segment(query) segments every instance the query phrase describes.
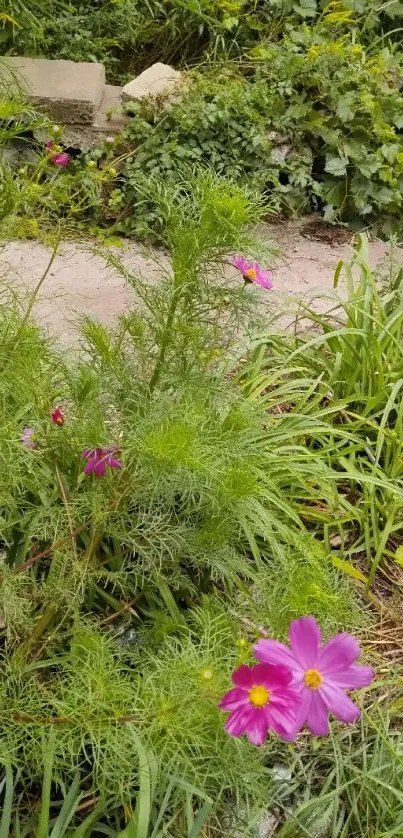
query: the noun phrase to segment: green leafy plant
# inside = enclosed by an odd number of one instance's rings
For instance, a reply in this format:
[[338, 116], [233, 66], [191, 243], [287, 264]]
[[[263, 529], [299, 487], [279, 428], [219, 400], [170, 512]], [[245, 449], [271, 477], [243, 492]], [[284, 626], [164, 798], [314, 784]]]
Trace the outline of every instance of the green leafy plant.
[[[164, 240], [172, 260], [157, 286], [130, 274], [113, 257], [109, 258], [134, 287], [142, 307], [127, 313], [112, 332], [92, 322], [84, 324], [88, 358], [69, 364], [57, 356], [29, 320], [34, 295], [23, 313], [5, 297], [0, 312], [0, 447], [4, 461], [0, 490], [4, 500], [1, 533], [4, 555], [0, 601], [4, 649], [0, 711], [3, 727], [6, 802], [4, 824], [21, 817], [36, 834], [86, 828], [80, 807], [88, 795], [96, 801], [87, 817], [88, 828], [100, 818], [113, 830], [153, 832], [156, 823], [177, 822], [177, 834], [197, 835], [213, 809], [218, 813], [224, 789], [252, 807], [265, 792], [267, 771], [259, 754], [245, 742], [234, 742], [226, 736], [217, 704], [234, 662], [246, 653], [234, 640], [242, 632], [225, 599], [254, 580], [276, 546], [291, 540], [294, 527], [304, 531], [299, 514], [300, 497], [336, 503], [336, 494], [325, 485], [330, 473], [320, 458], [299, 446], [304, 420], [288, 430], [274, 427], [265, 442], [262, 428], [267, 425], [266, 404], [249, 402], [228, 372], [227, 353], [233, 352], [254, 307], [256, 287], [246, 288], [240, 273], [237, 286], [230, 287], [221, 272], [229, 252], [256, 252], [257, 243], [248, 231], [262, 212], [261, 202], [229, 182], [205, 173], [174, 192], [149, 182], [164, 219]], [[114, 453], [98, 476], [82, 472], [92, 452]], [[157, 789], [154, 762], [165, 767], [158, 784], [170, 790], [166, 800]], [[212, 604], [218, 590], [224, 603], [215, 613]], [[154, 799], [159, 801], [161, 817], [153, 811]], [[178, 793], [184, 808], [175, 815]], [[37, 287], [45, 281], [54, 253]], [[26, 786], [24, 804], [15, 803]]]
[[[401, 536], [402, 486], [400, 389], [401, 383], [402, 278], [400, 270], [393, 274], [389, 286], [379, 291], [376, 279], [368, 264], [367, 241], [360, 237], [352, 263], [340, 263], [335, 274], [335, 287], [344, 269], [346, 275], [348, 294], [347, 301], [337, 300], [329, 315], [322, 316], [304, 306], [303, 317], [322, 330], [319, 334], [297, 332], [294, 338], [273, 334], [263, 339], [270, 350], [267, 356], [259, 349], [251, 366], [251, 380], [247, 369], [242, 371], [250, 398], [256, 398], [264, 394], [268, 404], [275, 400], [285, 376], [296, 375], [294, 402], [302, 410], [317, 409], [319, 403], [331, 422], [335, 436], [340, 439], [332, 452], [325, 446], [333, 464], [350, 487], [345, 493], [339, 520], [328, 521], [328, 538], [332, 533], [341, 548], [341, 556], [335, 560], [339, 567], [349, 572], [349, 564], [342, 558], [365, 554], [368, 562], [368, 584], [372, 583], [377, 567], [383, 560], [392, 559]], [[365, 577], [353, 568], [350, 573], [365, 582]], [[314, 519], [313, 509], [305, 509], [309, 521]], [[359, 283], [354, 282], [353, 271], [359, 269]], [[350, 523], [352, 529], [348, 535], [346, 529]], [[358, 533], [353, 527], [358, 524]]]
[[[283, 637], [288, 620], [308, 611], [320, 618], [326, 635], [341, 628], [365, 630], [370, 623], [362, 560], [373, 563], [384, 509], [397, 521], [403, 493], [398, 476], [390, 474], [382, 453], [377, 464], [365, 458], [369, 421], [386, 437], [385, 410], [389, 397], [368, 364], [368, 340], [382, 348], [371, 360], [391, 376], [398, 369], [399, 281], [384, 295], [378, 291], [365, 259], [365, 241], [361, 241], [355, 258], [361, 267], [361, 282], [343, 305], [349, 321], [337, 324], [306, 311], [323, 332], [289, 337], [265, 331], [245, 358], [245, 331], [264, 290], [245, 283], [241, 273], [228, 280], [228, 254], [239, 252], [259, 258], [259, 243], [251, 231], [264, 209], [261, 200], [207, 171], [190, 180], [163, 187], [158, 180], [142, 181], [143, 195], [151, 194], [163, 221], [161, 239], [171, 257], [157, 283], [127, 270], [113, 255], [108, 260], [133, 286], [137, 303], [112, 330], [87, 320], [83, 325], [86, 353], [80, 360], [60, 358], [29, 319], [34, 295], [22, 312], [5, 293], [0, 310], [0, 473], [2, 554], [0, 600], [2, 654], [0, 699], [3, 829], [27, 835], [84, 835], [94, 833], [194, 838], [209, 829], [226, 829], [228, 810], [251, 838], [265, 808], [285, 806], [281, 828], [289, 826], [289, 792], [275, 781], [275, 766], [285, 762], [295, 775], [298, 819], [305, 826], [312, 812], [321, 814], [329, 788], [316, 779], [320, 756], [328, 760], [327, 744], [315, 752], [315, 768], [303, 738], [291, 750], [273, 738], [262, 750], [226, 735], [218, 702], [229, 686], [230, 673], [238, 664], [250, 661], [253, 644], [265, 625], [273, 637]], [[344, 814], [338, 785], [333, 785], [331, 817], [354, 824], [362, 814], [357, 794], [350, 820]], [[305, 810], [298, 798], [306, 760], [314, 773], [310, 806]], [[335, 729], [347, 766], [365, 739], [346, 739]], [[398, 823], [399, 814], [389, 805], [388, 824]], [[393, 767], [391, 799], [399, 776]], [[54, 254], [37, 286], [45, 282]], [[332, 542], [341, 531], [339, 550]]]

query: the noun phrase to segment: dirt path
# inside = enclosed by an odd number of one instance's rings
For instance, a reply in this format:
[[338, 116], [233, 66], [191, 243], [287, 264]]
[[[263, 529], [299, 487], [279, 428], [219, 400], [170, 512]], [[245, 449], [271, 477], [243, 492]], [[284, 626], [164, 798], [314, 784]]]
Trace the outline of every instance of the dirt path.
[[[93, 254], [89, 245], [73, 242], [62, 245], [43, 286], [35, 310], [35, 317], [62, 345], [73, 345], [77, 338], [76, 322], [85, 316], [91, 316], [109, 325], [134, 302], [133, 292], [122, 277], [106, 265], [101, 256]], [[267, 227], [267, 237], [279, 248], [280, 254], [274, 267], [274, 290], [283, 303], [303, 298], [309, 302], [319, 293], [332, 293], [333, 273], [338, 260], [350, 257], [351, 251], [349, 234], [342, 231], [333, 231], [328, 228], [316, 230], [299, 222]], [[0, 277], [13, 287], [33, 289], [49, 261], [50, 250], [40, 243], [30, 241], [8, 242], [0, 251]], [[128, 268], [156, 282], [161, 273], [164, 257], [156, 253], [157, 262], [137, 243], [129, 243], [116, 253]], [[387, 249], [381, 241], [373, 241], [371, 245], [371, 262], [375, 264], [384, 259]], [[328, 304], [322, 300], [314, 302], [319, 309]], [[256, 291], [262, 294], [262, 304], [267, 300], [267, 292]], [[399, 251], [396, 258], [403, 263], [403, 252]]]

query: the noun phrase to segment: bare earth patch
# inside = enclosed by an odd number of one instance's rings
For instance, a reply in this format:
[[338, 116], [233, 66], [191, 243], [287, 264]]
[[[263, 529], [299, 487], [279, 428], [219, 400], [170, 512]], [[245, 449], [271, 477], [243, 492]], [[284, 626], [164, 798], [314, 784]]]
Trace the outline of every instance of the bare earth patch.
[[[94, 254], [87, 242], [69, 242], [62, 245], [39, 296], [34, 313], [38, 321], [63, 345], [75, 344], [77, 333], [75, 323], [83, 317], [90, 316], [110, 325], [134, 302], [134, 293], [122, 277], [106, 265], [101, 256]], [[274, 292], [257, 291], [262, 297], [262, 302], [274, 302], [273, 292], [284, 307], [289, 304], [293, 308], [301, 299], [321, 310], [329, 308], [329, 301], [314, 299], [321, 295], [333, 296], [333, 274], [338, 261], [350, 257], [354, 238], [350, 232], [336, 228], [330, 228], [309, 219], [275, 225], [266, 225], [267, 237], [279, 249], [280, 254], [274, 265]], [[33, 289], [47, 265], [51, 251], [41, 243], [29, 241], [16, 241], [5, 244], [0, 253], [1, 279], [16, 289]], [[167, 258], [156, 251], [151, 254], [138, 244], [131, 241], [116, 252], [128, 268], [157, 282]], [[376, 239], [370, 246], [370, 261], [373, 266], [386, 259], [388, 246]], [[395, 254], [397, 261], [403, 263], [403, 251], [397, 250]], [[343, 295], [343, 279], [337, 292]]]

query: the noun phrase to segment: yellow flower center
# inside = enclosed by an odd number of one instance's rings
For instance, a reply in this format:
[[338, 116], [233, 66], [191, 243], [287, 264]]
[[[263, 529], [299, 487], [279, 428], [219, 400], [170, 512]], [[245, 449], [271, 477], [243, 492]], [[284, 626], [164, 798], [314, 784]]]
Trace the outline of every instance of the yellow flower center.
[[305, 685], [311, 689], [316, 689], [320, 687], [323, 682], [323, 679], [321, 674], [318, 670], [314, 669], [310, 669], [305, 672], [304, 680]]
[[249, 691], [249, 699], [252, 704], [257, 707], [262, 707], [266, 705], [270, 700], [270, 693], [264, 686], [260, 685], [254, 685]]
[[257, 276], [257, 273], [255, 269], [253, 268], [251, 268], [246, 271], [245, 276], [249, 278], [249, 279], [253, 281], [256, 280]]

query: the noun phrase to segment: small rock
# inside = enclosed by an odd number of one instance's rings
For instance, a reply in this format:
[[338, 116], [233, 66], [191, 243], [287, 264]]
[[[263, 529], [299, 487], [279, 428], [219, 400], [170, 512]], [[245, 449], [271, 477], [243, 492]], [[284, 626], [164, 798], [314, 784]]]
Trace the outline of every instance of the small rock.
[[144, 71], [138, 76], [124, 86], [121, 93], [121, 97], [123, 101], [131, 101], [141, 100], [147, 97], [156, 97], [161, 96], [165, 97], [172, 93], [182, 80], [182, 74], [169, 66], [162, 63], [156, 63]]
[[270, 131], [267, 135], [272, 144], [271, 155], [271, 162], [279, 164], [284, 162], [292, 147], [287, 137], [282, 135], [275, 131]]
[[[281, 820], [281, 813], [279, 809], [274, 809], [276, 810], [263, 812], [260, 816], [258, 821], [253, 828], [253, 835], [257, 838], [274, 838], [276, 830]], [[224, 818], [222, 824], [223, 830], [223, 834], [229, 838], [246, 838], [252, 835], [252, 830], [245, 832], [245, 828], [241, 825], [243, 820], [247, 824], [248, 818], [247, 813], [241, 810], [235, 813], [233, 812], [228, 818]]]
[[271, 161], [278, 164], [284, 162], [292, 147], [290, 143], [286, 143], [273, 146], [271, 153]]
[[271, 812], [267, 812], [262, 815], [258, 824], [258, 834], [259, 838], [272, 838], [274, 836], [280, 820], [279, 813]]
[[273, 766], [272, 775], [273, 779], [278, 782], [286, 782], [292, 779], [292, 772], [288, 767], [284, 765], [277, 764]]

